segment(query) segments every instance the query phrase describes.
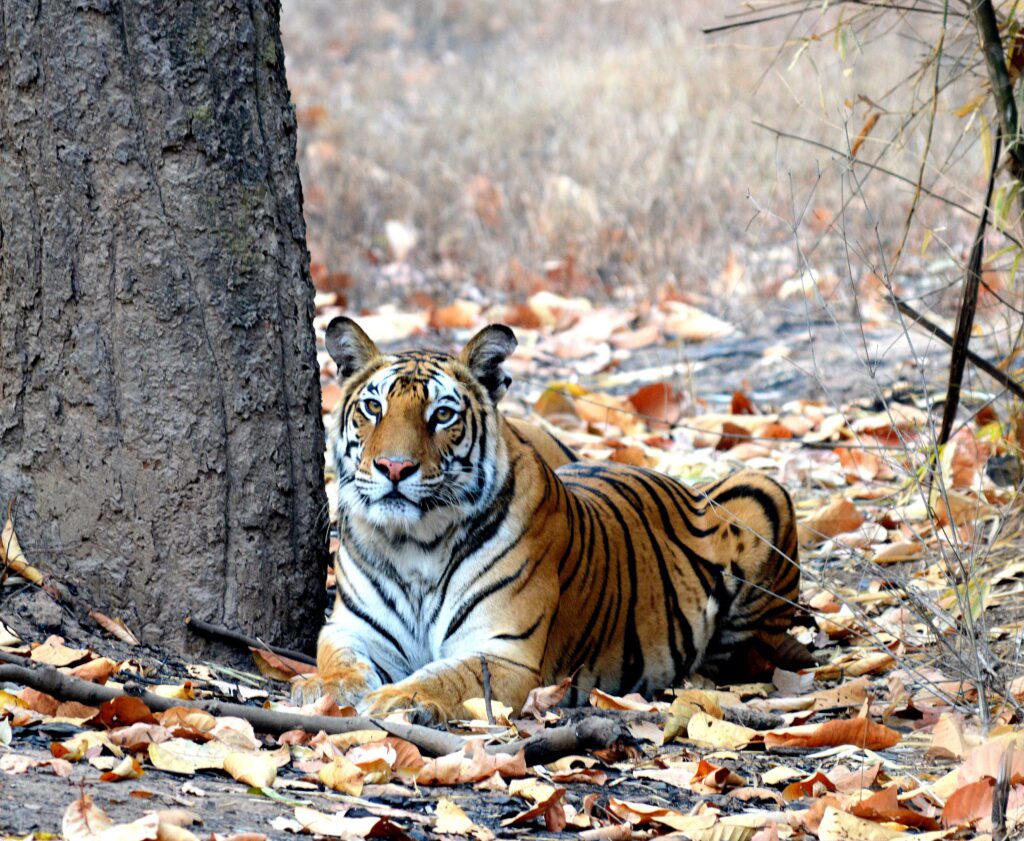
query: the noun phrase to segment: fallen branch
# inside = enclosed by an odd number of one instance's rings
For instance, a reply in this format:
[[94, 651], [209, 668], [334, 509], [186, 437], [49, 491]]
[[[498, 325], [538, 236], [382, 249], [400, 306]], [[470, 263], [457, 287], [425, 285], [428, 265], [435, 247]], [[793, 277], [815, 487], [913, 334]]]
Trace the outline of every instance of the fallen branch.
[[[248, 721], [258, 731], [277, 735], [290, 730], [336, 734], [362, 730], [380, 729], [410, 741], [429, 753], [433, 745], [448, 753], [465, 743], [462, 738], [416, 725], [382, 721], [363, 716], [341, 717], [306, 715], [209, 699], [191, 701], [169, 698], [147, 691], [135, 691], [131, 685], [124, 690], [94, 683], [66, 674], [49, 665], [35, 663], [0, 651], [0, 682], [7, 681], [30, 687], [63, 700], [75, 701], [90, 706], [96, 706], [124, 695], [139, 697], [152, 712], [163, 712], [173, 707], [185, 707], [203, 710], [215, 716], [234, 716]], [[443, 743], [437, 736], [449, 737]]]
[[[965, 353], [966, 358], [972, 362], [977, 368], [987, 374], [1019, 398], [1024, 399], [1024, 386], [1014, 380], [1005, 372], [1000, 369], [983, 357], [968, 349]], [[894, 303], [899, 311], [913, 319], [917, 325], [923, 328], [950, 347], [954, 347], [954, 339], [945, 331], [909, 304], [897, 298]]]
[[282, 647], [271, 645], [228, 628], [203, 621], [190, 616], [185, 619], [185, 624], [189, 629], [203, 637], [229, 642], [246, 649], [251, 648], [264, 649], [285, 657], [310, 665], [316, 665], [315, 659], [302, 652]]
[[488, 746], [487, 751], [492, 754], [515, 754], [523, 750], [527, 766], [547, 764], [561, 757], [591, 750], [605, 750], [619, 743], [625, 746], [636, 745], [624, 725], [614, 719], [601, 715], [593, 715], [574, 724], [544, 730], [527, 739], [500, 745]]

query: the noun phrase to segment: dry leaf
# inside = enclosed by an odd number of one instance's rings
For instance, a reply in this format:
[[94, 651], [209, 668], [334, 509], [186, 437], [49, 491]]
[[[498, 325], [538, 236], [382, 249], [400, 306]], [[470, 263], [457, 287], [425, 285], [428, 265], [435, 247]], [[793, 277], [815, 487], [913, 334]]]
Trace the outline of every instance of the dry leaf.
[[386, 820], [376, 817], [368, 817], [352, 818], [337, 814], [327, 814], [308, 807], [298, 806], [295, 810], [295, 818], [307, 832], [312, 834], [349, 839], [354, 837], [363, 838], [374, 835], [384, 827], [389, 825]]
[[946, 801], [941, 816], [943, 826], [966, 826], [991, 817], [995, 783], [992, 777], [985, 777], [958, 788]]
[[250, 651], [260, 673], [273, 679], [288, 682], [294, 675], [309, 674], [316, 672], [316, 667], [275, 653], [269, 650], [250, 647]]
[[930, 757], [942, 759], [963, 759], [967, 752], [967, 747], [963, 732], [962, 720], [956, 713], [944, 712], [939, 718], [932, 731], [932, 740], [926, 754]]
[[90, 611], [88, 615], [101, 627], [117, 639], [129, 645], [135, 646], [140, 644], [135, 635], [130, 631], [122, 620], [111, 618], [97, 611]]
[[628, 397], [628, 401], [637, 412], [645, 417], [648, 422], [671, 424], [679, 420], [681, 413], [681, 396], [667, 381], [643, 386]]
[[107, 814], [95, 804], [89, 794], [84, 794], [82, 798], [73, 802], [64, 813], [62, 824], [62, 834], [65, 841], [145, 841], [154, 841], [158, 838], [160, 819], [156, 813], [151, 813], [129, 824], [114, 824]]
[[[41, 586], [44, 584], [44, 577], [37, 569], [28, 564], [15, 532], [13, 518], [13, 501], [8, 507], [6, 523], [0, 535], [0, 563], [5, 569], [18, 575], [28, 581]], [[0, 580], [4, 577], [0, 574]]]
[[816, 748], [843, 745], [852, 745], [863, 749], [878, 750], [890, 748], [900, 741], [900, 734], [896, 731], [865, 718], [830, 720], [820, 724], [810, 724], [770, 731], [764, 734], [765, 745], [770, 748], [778, 746]]
[[548, 716], [549, 710], [561, 703], [571, 686], [572, 676], [568, 676], [558, 683], [550, 686], [534, 688], [530, 690], [521, 712], [522, 717], [531, 717], [541, 721], [551, 720]]
[[323, 766], [319, 771], [317, 775], [321, 783], [334, 790], [353, 796], [359, 796], [362, 792], [364, 780], [364, 770], [358, 765], [343, 756], [336, 756], [330, 763]]
[[152, 764], [159, 769], [181, 774], [193, 774], [198, 770], [207, 768], [222, 769], [225, 757], [232, 751], [226, 746], [214, 740], [201, 745], [185, 739], [173, 739], [166, 742], [149, 744], [148, 755]]
[[863, 516], [853, 503], [846, 499], [839, 498], [832, 502], [799, 523], [801, 542], [805, 545], [814, 545], [839, 534], [857, 529], [864, 521]]
[[485, 827], [481, 827], [474, 823], [458, 805], [448, 798], [442, 798], [437, 802], [436, 811], [436, 818], [433, 830], [440, 834], [471, 836], [481, 841], [489, 841], [494, 838], [494, 833]]
[[138, 760], [131, 756], [125, 756], [121, 761], [110, 770], [101, 774], [100, 779], [105, 782], [114, 782], [126, 779], [138, 779], [143, 775], [144, 771]]
[[277, 763], [273, 755], [266, 752], [255, 752], [237, 751], [227, 754], [223, 759], [223, 769], [236, 780], [260, 788], [272, 786], [277, 774]]
[[621, 697], [612, 695], [596, 688], [591, 690], [589, 698], [590, 705], [599, 709], [618, 710], [628, 710], [646, 712], [656, 712], [666, 708], [666, 704], [650, 702], [637, 693], [632, 693]]
[[817, 831], [819, 841], [889, 841], [902, 835], [902, 831], [889, 828], [877, 823], [854, 816], [830, 806], [826, 809]]
[[128, 695], [122, 695], [101, 704], [95, 721], [109, 728], [126, 726], [140, 722], [151, 724], [158, 723], [147, 705], [139, 698]]
[[31, 650], [30, 658], [34, 661], [57, 667], [65, 667], [79, 662], [91, 656], [91, 652], [87, 649], [72, 649], [65, 645], [61, 637], [54, 635]]
[[691, 717], [687, 727], [687, 737], [696, 744], [721, 749], [740, 749], [760, 738], [760, 734], [755, 730], [729, 722], [713, 718], [705, 713], [699, 712]]
[[458, 785], [483, 781], [498, 772], [505, 779], [524, 777], [527, 771], [523, 751], [516, 754], [488, 754], [481, 740], [473, 740], [464, 750], [434, 759], [427, 760], [417, 773], [416, 782], [422, 785]]
[[450, 305], [434, 309], [430, 316], [430, 326], [435, 329], [468, 329], [477, 325], [480, 321], [482, 307], [477, 303], [460, 299], [455, 301]]

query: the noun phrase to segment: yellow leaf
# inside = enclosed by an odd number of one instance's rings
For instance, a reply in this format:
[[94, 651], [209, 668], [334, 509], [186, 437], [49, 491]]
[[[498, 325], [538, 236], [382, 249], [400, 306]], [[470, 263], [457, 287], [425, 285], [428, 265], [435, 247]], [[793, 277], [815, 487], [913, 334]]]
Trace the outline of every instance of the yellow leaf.
[[826, 810], [818, 828], [818, 841], [888, 841], [904, 834], [901, 831], [889, 828], [879, 823], [857, 817], [829, 806]]
[[[487, 720], [486, 707], [485, 699], [481, 698], [471, 698], [464, 701], [463, 705], [470, 714], [473, 719], [483, 721]], [[491, 707], [495, 721], [500, 724], [509, 724], [509, 719], [513, 712], [513, 708], [496, 700], [492, 700]]]
[[361, 838], [369, 836], [382, 820], [375, 817], [356, 818], [348, 817], [338, 814], [326, 814], [308, 807], [299, 806], [295, 808], [295, 818], [308, 833], [319, 835], [344, 838]]
[[222, 769], [225, 757], [232, 752], [227, 746], [215, 741], [200, 744], [184, 739], [173, 739], [160, 743], [151, 743], [148, 747], [148, 752], [151, 763], [157, 768], [175, 773], [190, 775], [201, 769]]
[[28, 564], [15, 532], [12, 513], [13, 505], [8, 508], [7, 520], [0, 536], [0, 562], [8, 569], [26, 580], [38, 585], [42, 585], [44, 580], [43, 575], [36, 569]]
[[223, 769], [236, 780], [260, 788], [271, 786], [276, 778], [277, 768], [277, 762], [273, 756], [264, 752], [249, 752], [238, 751], [227, 754], [223, 760]]
[[447, 798], [441, 798], [438, 802], [436, 808], [436, 821], [433, 828], [436, 833], [461, 836], [472, 836], [481, 841], [487, 841], [494, 838], [494, 834], [488, 829], [475, 824], [457, 804]]
[[758, 736], [758, 732], [752, 729], [714, 718], [702, 712], [698, 712], [691, 717], [687, 727], [687, 734], [689, 739], [698, 744], [715, 748], [726, 749], [740, 749], [754, 741]]
[[348, 795], [359, 796], [362, 792], [364, 777], [364, 770], [341, 755], [333, 759], [331, 763], [321, 768], [318, 774], [318, 778], [325, 786]]

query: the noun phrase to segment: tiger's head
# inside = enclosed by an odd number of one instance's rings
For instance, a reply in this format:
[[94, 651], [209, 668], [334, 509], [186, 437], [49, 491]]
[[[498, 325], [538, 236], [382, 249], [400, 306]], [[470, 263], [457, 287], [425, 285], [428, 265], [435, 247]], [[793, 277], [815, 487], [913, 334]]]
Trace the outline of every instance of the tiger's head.
[[361, 328], [349, 318], [336, 317], [326, 329], [326, 348], [336, 363], [342, 391], [334, 447], [341, 511], [373, 526], [428, 539], [488, 504], [503, 480], [507, 458], [500, 432], [497, 404], [511, 381], [501, 366], [518, 344], [513, 333], [506, 325], [489, 325], [476, 334], [458, 356], [428, 350], [383, 354]]

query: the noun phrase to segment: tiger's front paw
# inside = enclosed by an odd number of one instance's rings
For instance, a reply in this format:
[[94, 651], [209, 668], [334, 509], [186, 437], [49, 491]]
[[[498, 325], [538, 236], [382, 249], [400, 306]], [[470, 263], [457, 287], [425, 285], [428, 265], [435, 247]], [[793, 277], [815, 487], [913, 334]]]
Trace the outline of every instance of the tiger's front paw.
[[360, 703], [369, 690], [369, 666], [358, 661], [344, 666], [340, 666], [311, 674], [295, 676], [291, 681], [291, 699], [296, 705], [303, 706], [313, 703], [328, 694], [341, 706], [354, 706]]
[[444, 723], [454, 716], [454, 712], [443, 699], [437, 698], [414, 686], [404, 686], [396, 684], [382, 687], [367, 694], [360, 706], [360, 711], [365, 715], [382, 717], [388, 714], [401, 711], [409, 711], [409, 718], [412, 723], [424, 725]]

